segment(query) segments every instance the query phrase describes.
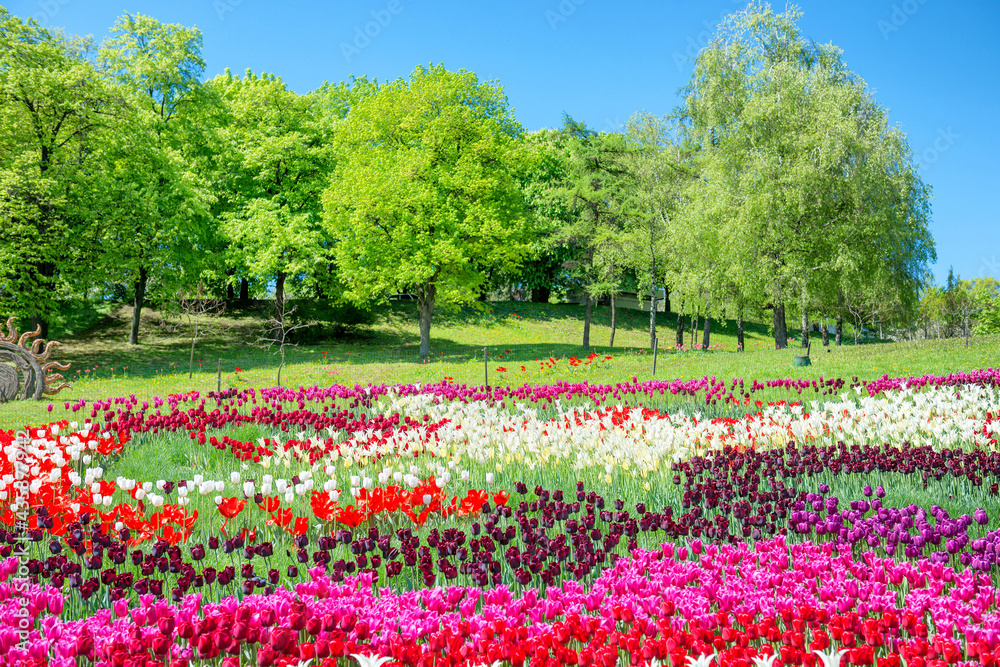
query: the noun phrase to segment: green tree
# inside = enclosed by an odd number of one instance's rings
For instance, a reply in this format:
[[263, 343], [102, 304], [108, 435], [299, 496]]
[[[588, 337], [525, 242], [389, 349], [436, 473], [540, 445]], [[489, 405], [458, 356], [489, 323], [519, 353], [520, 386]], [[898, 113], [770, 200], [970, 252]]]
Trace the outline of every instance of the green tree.
[[135, 108], [132, 132], [135, 139], [129, 163], [123, 167], [122, 182], [128, 184], [129, 195], [103, 234], [106, 269], [119, 271], [133, 287], [133, 315], [129, 337], [130, 344], [139, 344], [139, 324], [151, 279], [159, 280], [167, 294], [174, 290], [166, 284], [180, 280], [195, 281], [189, 274], [199, 275], [206, 256], [206, 241], [210, 228], [210, 208], [213, 198], [191, 161], [189, 152], [205, 144], [200, 107], [206, 103], [200, 80], [205, 65], [201, 55], [202, 40], [200, 30], [175, 24], [164, 24], [149, 16], [125, 14], [113, 26], [110, 37], [101, 47], [97, 58], [106, 76], [128, 94]]
[[230, 243], [230, 264], [242, 275], [265, 282], [274, 281], [276, 302], [285, 301], [285, 281], [290, 277], [312, 284], [329, 263], [329, 244], [322, 226], [320, 197], [332, 167], [329, 130], [314, 97], [299, 95], [289, 89], [280, 78], [273, 75], [255, 75], [249, 70], [243, 78], [234, 77], [228, 72], [208, 82], [208, 86], [219, 98], [224, 108], [224, 121], [218, 132], [223, 159], [219, 183], [224, 185], [219, 214], [225, 235]]
[[356, 102], [335, 134], [336, 163], [330, 185], [323, 195], [325, 227], [335, 240], [335, 254], [346, 297], [358, 304], [369, 304], [399, 290], [413, 290], [418, 295], [420, 355], [429, 355], [432, 317], [436, 304], [459, 304], [474, 301], [485, 277], [475, 267], [486, 263], [509, 268], [517, 266], [527, 251], [526, 209], [518, 175], [530, 168], [531, 153], [523, 148], [520, 125], [515, 121], [499, 84], [479, 81], [471, 71], [450, 72], [439, 66], [417, 67], [409, 78], [380, 85], [377, 92]]
[[30, 318], [32, 325], [42, 327], [42, 337], [48, 337], [48, 320], [57, 308], [59, 298], [77, 278], [84, 283], [93, 270], [87, 251], [92, 250], [84, 241], [88, 227], [100, 219], [111, 201], [102, 184], [111, 160], [104, 145], [121, 131], [122, 102], [102, 82], [86, 57], [90, 42], [43, 29], [32, 19], [25, 22], [0, 7], [0, 308]]
[[972, 280], [971, 288], [975, 305], [974, 307], [978, 314], [973, 331], [976, 335], [984, 335], [1000, 333], [1000, 281], [993, 277], [983, 277]]
[[589, 348], [592, 308], [595, 300], [608, 296], [613, 297], [618, 292], [625, 251], [624, 221], [628, 214], [629, 197], [634, 188], [628, 163], [624, 158], [630, 148], [621, 134], [599, 133], [587, 128], [586, 124], [565, 114], [561, 132], [566, 139], [570, 161], [570, 169], [562, 189], [570, 212], [568, 221], [556, 234], [558, 242], [574, 250], [573, 258], [563, 264], [585, 294], [586, 304], [582, 345]]
[[570, 156], [565, 135], [558, 131], [545, 129], [525, 134], [525, 147], [534, 153], [532, 163], [533, 169], [522, 176], [522, 186], [529, 212], [530, 246], [520, 266], [511, 272], [493, 270], [489, 286], [495, 289], [522, 288], [533, 302], [548, 303], [553, 290], [566, 290], [571, 282], [565, 264], [576, 258], [577, 250], [559, 241], [559, 232], [573, 217], [572, 206], [565, 195], [564, 188], [571, 170]]
[[[659, 286], [671, 291], [677, 296], [697, 290], [697, 283], [690, 270], [698, 261], [688, 256], [698, 241], [683, 224], [692, 217], [692, 209], [686, 208], [688, 198], [685, 194], [697, 177], [697, 171], [688, 148], [681, 145], [670, 119], [657, 117], [647, 112], [638, 112], [630, 118], [626, 126], [629, 150], [625, 156], [636, 185], [630, 210], [626, 212], [625, 225], [629, 262], [638, 279], [640, 291], [654, 294]], [[656, 341], [656, 298], [650, 298], [650, 346]]]

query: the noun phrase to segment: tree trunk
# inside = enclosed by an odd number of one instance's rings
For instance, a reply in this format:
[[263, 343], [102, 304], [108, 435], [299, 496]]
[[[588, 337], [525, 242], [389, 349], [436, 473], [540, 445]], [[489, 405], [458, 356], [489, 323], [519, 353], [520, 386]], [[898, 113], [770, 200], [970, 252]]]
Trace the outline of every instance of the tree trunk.
[[138, 345], [140, 319], [145, 300], [145, 294], [148, 278], [147, 270], [143, 267], [139, 268], [139, 276], [134, 285], [133, 312], [129, 341], [129, 345]]
[[615, 295], [613, 291], [610, 296], [611, 302], [611, 329], [609, 345], [610, 348], [613, 348], [616, 330], [616, 310]]
[[[38, 286], [50, 293], [54, 292], [55, 288], [54, 278], [56, 271], [56, 265], [51, 262], [41, 262], [36, 264], [38, 274], [41, 279]], [[30, 319], [30, 328], [32, 332], [41, 327], [41, 332], [38, 339], [46, 339], [49, 335], [49, 322], [48, 318], [41, 314], [33, 314]]]
[[420, 346], [419, 353], [421, 358], [427, 358], [430, 354], [430, 333], [432, 317], [436, 292], [436, 283], [428, 283], [418, 289], [419, 333], [420, 331]]
[[[199, 333], [199, 322], [196, 316], [193, 321], [194, 328], [191, 341], [189, 364], [189, 379], [193, 379], [193, 365], [195, 352], [195, 348]], [[188, 316], [189, 326], [192, 324], [192, 318]]]
[[585, 312], [585, 318], [583, 336], [583, 349], [589, 349], [590, 345], [590, 330], [592, 310], [593, 303], [593, 299], [588, 293]]
[[231, 268], [226, 270], [227, 281], [226, 282], [226, 298], [227, 302], [232, 302], [235, 298], [235, 288], [232, 279], [235, 274], [235, 268]]
[[656, 337], [656, 307], [655, 284], [651, 285], [650, 300], [650, 322], [649, 326], [650, 336], [650, 349], [655, 345]]
[[275, 302], [277, 306], [283, 305], [285, 300], [284, 289], [286, 277], [286, 273], [282, 271], [279, 271], [276, 278], [275, 289]]
[[249, 282], [247, 278], [241, 278], [240, 284], [240, 288], [239, 297], [240, 301], [246, 303], [249, 299]]
[[676, 345], [678, 349], [682, 348], [684, 343], [684, 331], [683, 312], [681, 308], [678, 307], [676, 327]]
[[548, 287], [538, 287], [531, 290], [531, 301], [535, 303], [548, 303], [551, 293], [551, 289]]
[[805, 308], [802, 309], [801, 317], [802, 333], [800, 346], [803, 348], [808, 348], [809, 344], [809, 324], [807, 312]]
[[737, 350], [742, 352], [744, 349], [744, 330], [743, 311], [742, 307], [738, 307], [737, 312]]
[[29, 329], [33, 332], [38, 329], [40, 329], [39, 339], [48, 339], [49, 325], [48, 319], [40, 315], [36, 314], [30, 317]]
[[836, 321], [835, 334], [835, 343], [838, 347], [842, 345], [843, 333], [843, 318], [842, 314], [838, 313]]
[[665, 313], [671, 312], [671, 308], [670, 295], [668, 287], [665, 284], [664, 289], [665, 297], [664, 301], [665, 307]]
[[690, 345], [690, 349], [695, 350], [696, 341], [696, 333], [699, 326], [700, 316], [700, 308], [696, 308], [695, 313], [692, 319], [691, 324]]
[[823, 347], [829, 347], [829, 336], [828, 327], [826, 322], [826, 318], [824, 316], [822, 323], [821, 331], [822, 339], [822, 343]]
[[774, 305], [773, 310], [773, 320], [775, 345], [776, 349], [785, 349], [787, 346], [787, 329], [785, 317], [785, 306], [783, 305]]
[[709, 303], [706, 299], [706, 311], [704, 323], [702, 345], [702, 350], [707, 350], [710, 345], [710, 336], [711, 326], [710, 307]]

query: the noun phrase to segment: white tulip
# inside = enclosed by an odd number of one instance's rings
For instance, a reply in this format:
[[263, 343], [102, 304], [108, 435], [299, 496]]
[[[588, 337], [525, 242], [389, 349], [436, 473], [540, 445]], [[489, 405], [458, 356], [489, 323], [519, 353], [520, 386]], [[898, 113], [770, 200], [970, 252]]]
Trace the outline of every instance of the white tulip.
[[[850, 651], [845, 648], [835, 652], [831, 646], [829, 652], [825, 652], [818, 650], [814, 650], [814, 653], [820, 657], [824, 667], [840, 667], [842, 657]], [[765, 666], [770, 667], [770, 665]]]

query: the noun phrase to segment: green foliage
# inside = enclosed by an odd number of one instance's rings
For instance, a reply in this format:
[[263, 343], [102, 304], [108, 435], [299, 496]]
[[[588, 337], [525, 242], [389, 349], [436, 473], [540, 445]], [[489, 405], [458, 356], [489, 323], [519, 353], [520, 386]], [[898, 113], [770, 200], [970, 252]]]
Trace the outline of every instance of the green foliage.
[[222, 121], [217, 133], [219, 155], [216, 181], [224, 185], [217, 212], [228, 247], [227, 256], [233, 275], [267, 281], [286, 276], [296, 277], [313, 286], [317, 276], [330, 262], [329, 242], [320, 223], [320, 196], [331, 168], [330, 129], [315, 97], [296, 95], [275, 75], [256, 75], [249, 71], [241, 79], [227, 72], [206, 84], [223, 106]]
[[149, 16], [124, 14], [111, 29], [111, 36], [102, 46], [97, 56], [104, 75], [130, 103], [129, 132], [117, 143], [121, 154], [112, 180], [119, 203], [108, 212], [105, 224], [94, 233], [103, 250], [100, 267], [133, 285], [134, 316], [129, 341], [137, 345], [139, 320], [148, 287], [170, 295], [180, 286], [197, 283], [210, 260], [206, 250], [211, 238], [210, 209], [214, 196], [194, 168], [204, 139], [199, 121], [203, 119], [203, 107], [211, 101], [204, 96], [200, 77], [204, 69], [200, 30], [173, 24], [164, 24]]
[[569, 169], [563, 182], [561, 194], [570, 212], [568, 223], [562, 227], [556, 237], [560, 243], [576, 250], [575, 257], [563, 264], [578, 286], [594, 299], [617, 293], [622, 265], [625, 265], [623, 235], [628, 198], [634, 189], [632, 177], [625, 159], [629, 148], [621, 135], [595, 132], [566, 114], [561, 132], [569, 159]]
[[[214, 298], [243, 283], [259, 298], [273, 285], [277, 301], [291, 293], [352, 302], [356, 311], [308, 315], [344, 336], [396, 291], [417, 293], [421, 351], [428, 352], [434, 307], [456, 310], [496, 290], [548, 301], [550, 294], [581, 290], [594, 300], [628, 290], [667, 286], [676, 310], [760, 315], [773, 306], [813, 316], [846, 318], [857, 328], [916, 322], [928, 332], [940, 323], [949, 336], [971, 325], [977, 333], [1000, 331], [997, 287], [981, 280], [929, 290], [927, 266], [936, 257], [929, 229], [931, 189], [921, 180], [905, 136], [833, 45], [818, 45], [800, 34], [797, 10], [776, 14], [760, 0], [725, 20], [713, 42], [699, 54], [680, 107], [671, 119], [638, 112], [623, 133], [598, 133], [566, 114], [562, 129], [523, 134], [499, 84], [439, 66], [417, 67], [407, 79], [385, 82], [358, 76], [299, 96], [274, 74], [222, 75], [204, 83], [201, 31], [126, 12], [92, 59], [90, 41], [63, 36], [0, 10], [0, 309], [45, 325], [65, 298], [129, 299], [134, 305], [130, 341], [137, 344], [143, 308], [199, 283]], [[315, 338], [318, 327], [295, 333]]]
[[105, 148], [121, 128], [122, 103], [104, 84], [85, 55], [91, 45], [85, 40], [72, 39], [40, 28], [34, 20], [23, 22], [0, 7], [0, 310], [28, 317], [43, 324], [58, 311], [58, 299], [72, 291], [73, 282], [90, 271], [87, 231], [115, 201], [106, 187], [113, 157]]
[[449, 72], [441, 66], [417, 67], [408, 79], [380, 85], [377, 92], [358, 101], [335, 133], [336, 163], [330, 185], [323, 194], [325, 229], [335, 240], [335, 255], [347, 298], [358, 304], [381, 300], [394, 292], [413, 291], [420, 297], [423, 351], [429, 350], [430, 319], [435, 303], [458, 304], [473, 301], [485, 279], [480, 267], [489, 265], [508, 270], [518, 265], [528, 248], [524, 200], [518, 176], [532, 156], [520, 143], [521, 129], [510, 112], [500, 85], [480, 82], [472, 72]]
[[976, 312], [976, 323], [972, 331], [977, 335], [1000, 334], [1000, 281], [992, 277], [976, 278], [971, 282], [970, 289], [973, 302], [973, 308]]
[[851, 313], [878, 319], [897, 306], [908, 310], [923, 285], [927, 264], [936, 257], [929, 230], [929, 188], [921, 182], [903, 132], [887, 123], [886, 111], [877, 104], [862, 80], [844, 66], [839, 49], [805, 40], [796, 26], [798, 12], [775, 15], [766, 4], [755, 2], [745, 11], [728, 17], [713, 43], [700, 54], [679, 115], [687, 137], [697, 146], [701, 175], [690, 212], [698, 225], [712, 228], [719, 239], [718, 265], [740, 297], [759, 299], [761, 276], [766, 297], [776, 305], [791, 304], [844, 313], [844, 299], [854, 299]]

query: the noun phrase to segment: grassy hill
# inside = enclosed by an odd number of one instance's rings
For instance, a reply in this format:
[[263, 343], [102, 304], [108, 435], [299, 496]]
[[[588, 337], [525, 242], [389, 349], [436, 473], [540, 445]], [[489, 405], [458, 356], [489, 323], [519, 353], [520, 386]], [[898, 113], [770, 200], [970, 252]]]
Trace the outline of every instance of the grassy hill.
[[[459, 383], [482, 384], [487, 376], [491, 384], [547, 383], [559, 380], [610, 383], [653, 378], [653, 358], [648, 346], [649, 313], [618, 309], [615, 348], [609, 348], [610, 307], [594, 308], [590, 351], [581, 347], [583, 306], [504, 302], [435, 313], [430, 361], [419, 359], [416, 303], [396, 302], [378, 308], [368, 322], [347, 327], [324, 324], [297, 331], [298, 344], [288, 347], [281, 381], [285, 386], [397, 382], [431, 382], [447, 377]], [[53, 398], [52, 419], [66, 416], [63, 403], [133, 394], [144, 397], [233, 386], [270, 386], [276, 383], [279, 358], [275, 347], [267, 348], [259, 340], [266, 335], [268, 312], [266, 303], [255, 303], [200, 322], [203, 335], [196, 345], [193, 377], [189, 378], [190, 328], [180, 318], [150, 309], [143, 312], [140, 347], [126, 344], [131, 308], [122, 306], [104, 315], [93, 313], [94, 324], [63, 338], [54, 356], [73, 365], [64, 375], [74, 386]], [[655, 377], [662, 379], [704, 377], [760, 379], [778, 378], [871, 377], [953, 372], [996, 365], [997, 340], [978, 340], [967, 350], [959, 340], [872, 344], [823, 349], [815, 338], [810, 367], [792, 367], [792, 357], [803, 352], [795, 343], [787, 350], [775, 350], [767, 327], [755, 322], [746, 324], [746, 353], [736, 353], [735, 320], [712, 320], [711, 350], [679, 352], [671, 349], [675, 340], [676, 314], [658, 313], [657, 324], [661, 343]], [[48, 402], [0, 405], [0, 428], [12, 428], [49, 419]], [[690, 326], [686, 319], [685, 343], [690, 343]], [[701, 342], [700, 327], [695, 340]]]

